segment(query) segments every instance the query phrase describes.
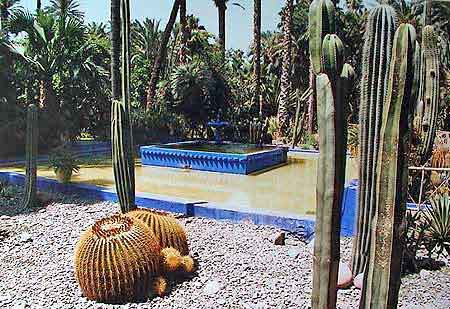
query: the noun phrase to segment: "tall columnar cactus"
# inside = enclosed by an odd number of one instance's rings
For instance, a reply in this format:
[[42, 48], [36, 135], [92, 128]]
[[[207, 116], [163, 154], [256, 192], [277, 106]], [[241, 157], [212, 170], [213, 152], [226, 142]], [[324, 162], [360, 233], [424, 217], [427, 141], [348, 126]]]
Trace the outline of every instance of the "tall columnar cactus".
[[352, 78], [352, 68], [347, 64], [343, 65], [344, 49], [341, 40], [335, 35], [327, 34], [323, 41], [322, 54], [325, 73], [319, 74], [316, 79], [318, 104], [318, 113], [319, 145], [320, 153], [318, 164], [317, 186], [316, 190], [317, 208], [314, 252], [312, 308], [334, 308], [336, 304], [337, 283], [340, 257], [340, 236], [341, 206], [345, 180], [347, 135], [346, 128], [346, 98], [347, 88]]
[[74, 259], [76, 279], [85, 297], [91, 300], [108, 303], [120, 303], [145, 300], [149, 295], [152, 289], [160, 294], [160, 287], [153, 284], [160, 284], [161, 263], [160, 250], [157, 239], [146, 225], [139, 220], [123, 215], [116, 215], [100, 220], [82, 234], [76, 246]]
[[418, 105], [420, 105], [423, 113], [416, 113], [416, 116], [420, 115], [418, 131], [419, 131], [421, 138], [421, 145], [420, 150], [421, 164], [425, 164], [427, 162], [431, 155], [433, 148], [436, 131], [439, 103], [439, 59], [438, 36], [432, 26], [428, 25], [422, 29], [422, 50], [420, 87], [419, 100]]
[[414, 27], [409, 24], [401, 24], [395, 34], [393, 49], [388, 78], [388, 88], [380, 135], [380, 145], [377, 155], [377, 209], [372, 225], [372, 237], [370, 259], [366, 270], [360, 308], [397, 308], [398, 294], [400, 285], [401, 263], [403, 251], [403, 231], [406, 208], [406, 196], [408, 176], [408, 155], [409, 151], [411, 119], [410, 114], [413, 103], [412, 90], [414, 82], [414, 54], [416, 35]]
[[124, 213], [136, 208], [135, 203], [135, 180], [134, 149], [130, 116], [130, 87], [129, 83], [130, 73], [130, 17], [129, 0], [121, 1], [121, 5], [122, 45], [122, 99], [118, 100], [114, 99], [112, 103], [112, 124], [111, 128], [112, 144], [112, 159], [116, 188], [121, 210]]
[[376, 157], [380, 140], [380, 133], [383, 109], [386, 101], [388, 78], [393, 39], [396, 27], [396, 18], [394, 9], [387, 5], [382, 5], [372, 10], [367, 21], [363, 53], [360, 110], [360, 159], [358, 213], [356, 227], [357, 231], [353, 247], [352, 270], [355, 275], [363, 272], [368, 261], [371, 238], [370, 234], [373, 218], [376, 212], [376, 172], [378, 163]]
[[313, 0], [309, 8], [309, 49], [313, 72], [317, 75], [322, 72], [322, 44], [324, 37], [328, 34], [335, 33], [335, 8], [331, 0]]
[[38, 200], [37, 197], [37, 189], [36, 185], [37, 177], [37, 163], [38, 141], [38, 111], [35, 105], [32, 104], [28, 106], [27, 117], [27, 125], [26, 148], [26, 179], [25, 192], [23, 204], [23, 208], [30, 208], [36, 206]]

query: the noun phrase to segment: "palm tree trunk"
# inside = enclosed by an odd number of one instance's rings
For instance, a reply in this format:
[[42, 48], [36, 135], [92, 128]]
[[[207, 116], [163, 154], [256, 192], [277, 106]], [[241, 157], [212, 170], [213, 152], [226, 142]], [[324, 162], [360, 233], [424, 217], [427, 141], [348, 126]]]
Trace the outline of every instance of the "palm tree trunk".
[[289, 107], [289, 98], [291, 90], [291, 60], [292, 40], [291, 36], [292, 28], [293, 0], [287, 0], [285, 9], [283, 13], [283, 31], [284, 35], [283, 42], [283, 62], [282, 67], [281, 80], [280, 101], [278, 111], [279, 137], [281, 138], [285, 138], [289, 124], [288, 105]]
[[[260, 62], [261, 54], [261, 0], [254, 0], [254, 46], [255, 50], [254, 57], [254, 70], [255, 84], [254, 103], [258, 104], [260, 100], [261, 90], [261, 66]], [[262, 113], [262, 109], [260, 106], [260, 110]]]
[[227, 8], [225, 3], [223, 1], [223, 4], [219, 5], [218, 8], [218, 12], [219, 32], [219, 43], [221, 47], [221, 50], [222, 58], [225, 59], [226, 45], [226, 32], [225, 28], [226, 22], [226, 10]]
[[432, 0], [425, 0], [424, 6], [425, 4], [424, 13], [424, 25], [430, 25], [431, 23], [432, 5]]
[[120, 32], [121, 23], [120, 10], [120, 0], [111, 0], [111, 40], [112, 44], [111, 55], [111, 71], [112, 93], [112, 100], [120, 100], [121, 95], [120, 64], [121, 43], [120, 38], [121, 37]]
[[42, 7], [41, 2], [41, 0], [37, 0], [37, 8], [36, 6], [37, 9], [35, 10], [40, 11], [41, 9], [41, 5]]
[[181, 39], [179, 59], [181, 64], [185, 64], [186, 62], [187, 42], [188, 38], [187, 27], [186, 4], [186, 0], [180, 0], [180, 4], [179, 8], [180, 12], [180, 17], [181, 35]]
[[175, 0], [172, 9], [169, 20], [165, 28], [157, 56], [154, 63], [151, 78], [149, 84], [149, 88], [147, 94], [147, 110], [154, 104], [156, 95], [156, 88], [159, 77], [161, 70], [163, 60], [167, 52], [167, 47], [170, 37], [178, 12], [180, 4], [180, 0]]

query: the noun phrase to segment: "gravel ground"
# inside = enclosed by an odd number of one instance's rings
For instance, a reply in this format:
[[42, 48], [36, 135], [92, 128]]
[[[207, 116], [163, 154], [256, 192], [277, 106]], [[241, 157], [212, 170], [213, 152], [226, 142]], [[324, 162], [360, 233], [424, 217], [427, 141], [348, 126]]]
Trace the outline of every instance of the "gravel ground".
[[[253, 225], [249, 223], [237, 224], [225, 221], [217, 221], [198, 218], [185, 218], [181, 219], [187, 230], [192, 255], [199, 261], [198, 275], [173, 287], [169, 295], [163, 298], [154, 298], [146, 303], [117, 306], [99, 304], [84, 299], [73, 277], [73, 266], [72, 262], [74, 246], [81, 232], [98, 219], [116, 212], [119, 206], [106, 202], [85, 201], [75, 196], [67, 197], [58, 196], [57, 200], [44, 208], [19, 213], [15, 211], [20, 202], [20, 198], [0, 198], [0, 308], [309, 308], [312, 285], [311, 257], [307, 245], [288, 236], [286, 246], [275, 246], [272, 240], [279, 231], [273, 228]], [[404, 308], [450, 308], [450, 272], [448, 267], [440, 271], [430, 272], [423, 271], [419, 274], [404, 277], [399, 304]], [[359, 290], [351, 288], [338, 292], [338, 308], [357, 308]], [[350, 239], [343, 239], [342, 244], [342, 259], [347, 262], [351, 253]]]

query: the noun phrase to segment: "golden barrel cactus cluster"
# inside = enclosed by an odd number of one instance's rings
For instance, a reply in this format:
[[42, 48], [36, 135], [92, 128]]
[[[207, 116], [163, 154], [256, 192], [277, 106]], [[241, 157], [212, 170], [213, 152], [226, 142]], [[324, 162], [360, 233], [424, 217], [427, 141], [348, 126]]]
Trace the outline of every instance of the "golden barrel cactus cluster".
[[148, 295], [154, 280], [160, 272], [160, 247], [155, 237], [145, 225], [140, 221], [127, 216], [115, 215], [98, 221], [93, 226], [83, 233], [75, 249], [75, 276], [84, 294], [88, 299], [108, 303], [121, 303], [145, 299]]
[[138, 209], [123, 215], [115, 215], [100, 220], [82, 234], [75, 249], [75, 276], [85, 297], [91, 300], [107, 303], [121, 303], [139, 301], [147, 299], [152, 292], [160, 296], [165, 294], [167, 287], [167, 282], [164, 276], [182, 272], [189, 273], [194, 272], [194, 261], [189, 255], [186, 233], [175, 217], [168, 214], [150, 210]]

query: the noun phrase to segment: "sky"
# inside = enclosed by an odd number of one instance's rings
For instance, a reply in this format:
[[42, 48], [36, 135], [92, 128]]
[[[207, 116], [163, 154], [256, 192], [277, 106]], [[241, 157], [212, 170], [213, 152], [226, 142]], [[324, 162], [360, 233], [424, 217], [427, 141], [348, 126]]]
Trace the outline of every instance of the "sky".
[[[226, 48], [243, 49], [247, 49], [252, 40], [253, 33], [252, 29], [253, 19], [253, 0], [233, 0], [229, 2], [239, 2], [246, 10], [234, 5], [228, 5], [226, 20]], [[163, 20], [163, 29], [169, 17], [173, 2], [172, 0], [130, 0], [132, 19], [142, 19], [146, 18], [159, 19]], [[187, 0], [187, 7], [188, 14], [193, 14], [200, 18], [200, 23], [205, 26], [207, 30], [217, 35], [218, 31], [217, 10], [212, 0]], [[110, 0], [79, 0], [82, 12], [85, 12], [86, 21], [105, 22], [109, 21], [110, 9]], [[275, 30], [279, 20], [278, 14], [285, 0], [264, 0], [262, 6], [262, 31], [271, 30]], [[29, 9], [34, 10], [36, 6], [36, 0], [21, 0], [20, 5]], [[41, 5], [45, 6], [49, 4], [51, 0], [43, 0]]]

